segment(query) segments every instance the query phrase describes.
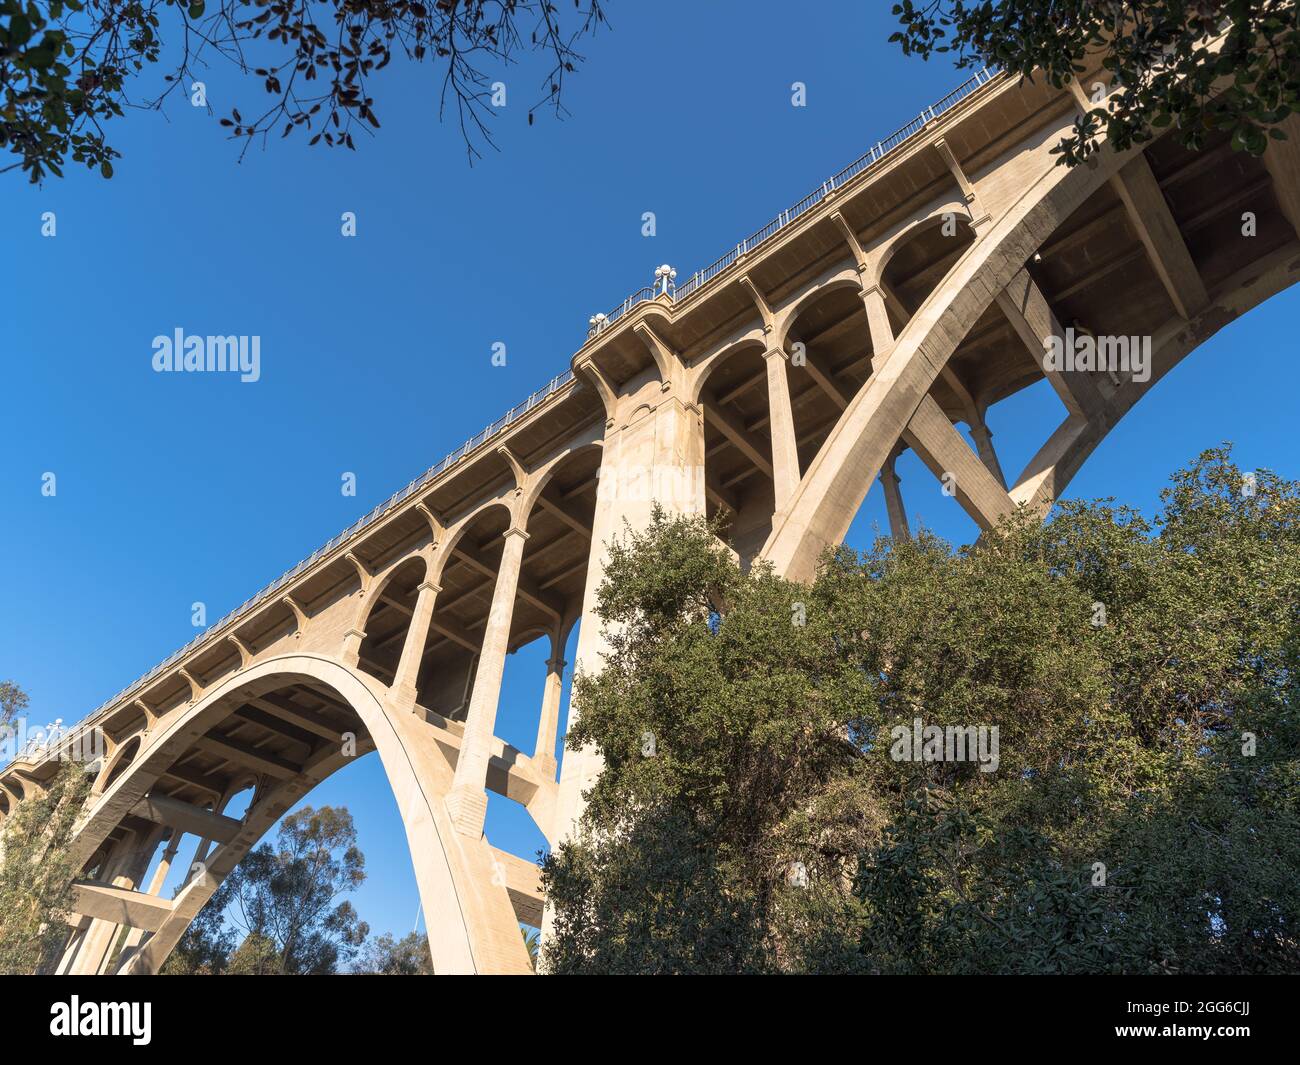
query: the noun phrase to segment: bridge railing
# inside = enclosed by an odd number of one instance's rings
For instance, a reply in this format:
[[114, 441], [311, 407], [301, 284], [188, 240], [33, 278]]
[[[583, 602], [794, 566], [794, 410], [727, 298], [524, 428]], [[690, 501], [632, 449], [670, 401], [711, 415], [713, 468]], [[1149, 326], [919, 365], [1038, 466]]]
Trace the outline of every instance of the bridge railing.
[[[670, 296], [674, 303], [683, 301], [746, 254], [777, 234], [826, 197], [872, 165], [883, 159], [925, 128], [939, 116], [992, 80], [998, 71], [985, 66], [941, 99], [924, 110], [917, 117], [873, 145], [863, 154], [761, 228], [739, 242], [713, 263], [697, 271], [676, 287]], [[607, 315], [598, 327], [593, 327], [588, 334], [589, 339], [631, 311], [636, 305], [656, 297], [656, 289], [643, 288], [626, 299]]]

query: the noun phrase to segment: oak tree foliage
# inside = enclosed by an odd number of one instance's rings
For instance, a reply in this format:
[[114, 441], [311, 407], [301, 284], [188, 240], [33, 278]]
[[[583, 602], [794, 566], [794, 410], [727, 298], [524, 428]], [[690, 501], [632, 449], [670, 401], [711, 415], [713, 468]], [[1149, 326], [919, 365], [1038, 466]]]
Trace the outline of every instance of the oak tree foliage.
[[[1174, 475], [1154, 520], [1108, 500], [1062, 503], [1044, 525], [1025, 518], [957, 552], [930, 534], [828, 556], [810, 587], [782, 580], [762, 565], [742, 573], [702, 520], [657, 515], [649, 528], [613, 546], [597, 609], [613, 636], [601, 671], [578, 676], [570, 750], [590, 744], [605, 758], [576, 837], [547, 858], [543, 875], [556, 920], [541, 963], [551, 973], [861, 972], [866, 973], [1237, 973], [1297, 971], [1300, 958], [1300, 486], [1264, 470], [1247, 480], [1222, 447]], [[1000, 756], [992, 773], [975, 760], [897, 761], [894, 740], [918, 718], [927, 726], [997, 726]]]
[[561, 114], [563, 82], [583, 61], [576, 45], [606, 21], [599, 0], [367, 0], [0, 0], [0, 148], [13, 158], [0, 172], [19, 168], [34, 182], [62, 174], [68, 159], [111, 177], [118, 151], [109, 143], [107, 125], [130, 109], [160, 109], [172, 98], [189, 106], [200, 81], [224, 101], [234, 100], [231, 82], [248, 81], [263, 99], [244, 116], [235, 103], [225, 107], [221, 123], [244, 147], [299, 130], [314, 144], [355, 149], [355, 137], [381, 126], [374, 82], [395, 57], [428, 69], [440, 118], [454, 112], [471, 159], [491, 140], [492, 85], [516, 63], [528, 59], [538, 66], [522, 76], [541, 85], [528, 110], [529, 124], [542, 108]]
[[1100, 133], [1118, 150], [1148, 141], [1168, 128], [1182, 146], [1198, 150], [1215, 131], [1230, 131], [1233, 148], [1260, 155], [1270, 137], [1285, 138], [1276, 125], [1300, 108], [1300, 10], [1293, 0], [974, 0], [905, 0], [892, 6], [902, 28], [890, 37], [910, 56], [950, 55], [960, 67], [994, 65], [1012, 74], [1062, 87], [1100, 59], [1102, 67], [1124, 91], [1112, 92], [1077, 121], [1073, 130], [1055, 149], [1064, 165], [1075, 166], [1097, 150]]

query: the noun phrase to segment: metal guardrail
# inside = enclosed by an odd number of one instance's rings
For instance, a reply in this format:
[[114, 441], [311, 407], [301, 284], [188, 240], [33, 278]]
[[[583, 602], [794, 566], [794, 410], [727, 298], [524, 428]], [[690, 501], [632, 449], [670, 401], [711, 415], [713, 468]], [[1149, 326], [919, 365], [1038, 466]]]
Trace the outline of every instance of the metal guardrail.
[[[683, 301], [738, 260], [785, 228], [831, 193], [895, 150], [956, 104], [993, 80], [997, 70], [985, 67], [889, 136], [877, 142], [866, 152], [764, 226], [738, 243], [715, 262], [697, 271], [668, 294], [674, 304]], [[626, 299], [588, 332], [588, 340], [603, 331], [638, 305], [662, 294], [655, 288], [643, 288]]]
[[[105, 702], [64, 735], [70, 737], [93, 722], [102, 713], [182, 660], [214, 633], [248, 614], [326, 555], [389, 512], [415, 492], [483, 446], [490, 439], [573, 381], [573, 372], [565, 371], [469, 440], [229, 613], [123, 690]], [[816, 189], [728, 251], [714, 263], [696, 272], [668, 295], [675, 304], [686, 299], [739, 259], [781, 231], [828, 195], [901, 146], [939, 116], [995, 78], [996, 70], [985, 67], [901, 128], [875, 144], [871, 148]], [[655, 299], [660, 290], [647, 286], [630, 295], [587, 335], [589, 339], [644, 302]]]

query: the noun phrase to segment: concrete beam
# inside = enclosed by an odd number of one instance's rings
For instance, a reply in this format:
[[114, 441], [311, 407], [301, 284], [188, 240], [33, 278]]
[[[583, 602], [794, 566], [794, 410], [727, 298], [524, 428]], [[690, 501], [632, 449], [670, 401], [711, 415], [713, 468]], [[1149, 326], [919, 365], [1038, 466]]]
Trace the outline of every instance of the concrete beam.
[[538, 586], [543, 590], [555, 586], [576, 573], [585, 571], [589, 563], [588, 557], [584, 556], [580, 560], [544, 581]]
[[547, 512], [556, 517], [570, 528], [589, 540], [592, 536], [592, 529], [591, 525], [580, 520], [565, 509], [559, 500], [551, 498], [551, 493], [549, 488], [539, 496], [537, 505]]
[[242, 827], [241, 821], [209, 811], [169, 796], [159, 795], [146, 795], [130, 812], [149, 821], [222, 843], [229, 843], [237, 836]]
[[1111, 178], [1111, 185], [1119, 196], [1155, 270], [1180, 316], [1189, 320], [1209, 306], [1208, 294], [1157, 181], [1144, 155], [1138, 155]]
[[716, 428], [762, 472], [771, 479], [774, 475], [773, 466], [764, 455], [756, 438], [736, 419], [722, 410], [717, 403], [706, 401], [703, 405], [705, 419]]
[[853, 396], [835, 380], [820, 355], [809, 349], [805, 351], [806, 361], [803, 367], [792, 367], [793, 371], [804, 370], [821, 390], [842, 410], [846, 409]]
[[248, 722], [275, 735], [290, 741], [303, 749], [303, 755], [308, 755], [317, 747], [317, 739], [316, 735], [251, 705], [246, 705], [239, 708], [230, 719], [233, 722]]
[[[430, 629], [452, 642], [473, 653], [478, 653], [481, 645], [481, 639], [476, 639], [466, 630], [447, 620], [439, 620], [436, 614], [430, 623]], [[426, 648], [424, 654], [430, 653], [437, 645], [433, 645]]]
[[196, 769], [178, 765], [174, 765], [163, 771], [161, 775], [170, 777], [176, 780], [200, 789], [219, 798], [225, 793], [227, 783], [219, 778], [202, 773]]
[[72, 886], [73, 899], [71, 908], [74, 914], [106, 921], [116, 925], [123, 925], [148, 931], [158, 931], [172, 911], [172, 903], [154, 896], [93, 881], [75, 881]]
[[[564, 605], [541, 592], [529, 581], [521, 575], [516, 582], [516, 595], [526, 600], [539, 609], [559, 620], [563, 619]], [[485, 561], [471, 548], [462, 543], [452, 550], [453, 555], [483, 575], [491, 577], [495, 583], [497, 572], [496, 568]]]
[[318, 721], [304, 708], [299, 707], [277, 693], [270, 693], [249, 699], [249, 703], [287, 723], [334, 743], [341, 742], [341, 734], [336, 730]]
[[727, 509], [734, 514], [739, 513], [739, 504], [735, 494], [723, 485], [713, 469], [706, 467], [706, 478], [705, 489], [707, 498], [717, 507]]
[[1046, 367], [1047, 344], [1052, 336], [1064, 339], [1062, 327], [1044, 295], [1026, 270], [1021, 269], [996, 297], [998, 305], [1069, 412], [1090, 418], [1102, 408], [1104, 400], [1089, 374], [1082, 372], [1067, 373]]
[[194, 741], [195, 748], [278, 779], [291, 780], [302, 772], [301, 767], [268, 752], [262, 751], [237, 741], [223, 737], [203, 736]]
[[523, 923], [540, 929], [544, 906], [544, 897], [541, 890], [540, 867], [493, 846], [492, 851], [493, 859], [506, 882], [506, 888], [518, 919]]
[[903, 438], [935, 475], [942, 480], [946, 473], [952, 476], [957, 500], [983, 531], [995, 527], [1002, 518], [1014, 512], [1016, 508], [1008, 493], [974, 452], [931, 396], [926, 395], [904, 431]]

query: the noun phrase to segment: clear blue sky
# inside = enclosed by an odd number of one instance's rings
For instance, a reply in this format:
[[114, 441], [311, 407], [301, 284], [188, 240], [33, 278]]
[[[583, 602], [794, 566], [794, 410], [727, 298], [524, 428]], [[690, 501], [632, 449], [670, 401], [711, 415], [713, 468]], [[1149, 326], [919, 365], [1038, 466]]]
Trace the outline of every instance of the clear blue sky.
[[[133, 113], [110, 130], [123, 156], [112, 182], [68, 167], [69, 179], [32, 190], [13, 174], [0, 178], [0, 348], [4, 369], [0, 544], [0, 674], [28, 688], [34, 720], [78, 719], [193, 637], [191, 603], [202, 600], [214, 621], [568, 365], [592, 312], [609, 309], [668, 261], [687, 277], [963, 79], [946, 65], [904, 59], [889, 37], [888, 3], [662, 2], [610, 3], [613, 30], [584, 45], [589, 61], [566, 87], [570, 118], [526, 126], [526, 108], [538, 95], [535, 69], [506, 72], [510, 103], [494, 126], [500, 147], [470, 169], [456, 129], [438, 125], [435, 77], [396, 61], [375, 86], [382, 129], [354, 154], [307, 148], [299, 133], [239, 162], [216, 117], [255, 97], [225, 66], [212, 68], [206, 82], [217, 116], [179, 102], [165, 114]], [[1232, 325], [1185, 362], [1101, 446], [1071, 486], [1073, 496], [1111, 495], [1150, 510], [1169, 473], [1208, 445], [1232, 439], [1241, 464], [1300, 476], [1293, 412], [1300, 294], [1292, 290]], [[330, 779], [307, 800], [350, 806], [371, 873], [356, 905], [375, 930], [410, 931], [419, 903], [396, 809], [373, 756]], [[262, 336], [262, 380], [256, 384], [150, 371], [151, 338], [180, 326], [189, 332]], [[508, 740], [531, 748], [545, 656], [537, 645], [511, 658], [498, 731]], [[1005, 468], [1014, 475], [1049, 430], [1037, 386], [991, 410], [990, 420]], [[899, 467], [912, 520], [964, 542], [973, 526], [910, 455]], [[524, 813], [494, 797], [486, 830], [494, 843], [528, 856], [542, 844]], [[885, 518], [877, 486], [850, 535], [859, 546]], [[356, 212], [359, 236], [340, 237], [342, 212]], [[807, 83], [808, 107], [790, 107], [793, 81]], [[40, 236], [43, 211], [57, 213], [57, 238]], [[341, 472], [357, 473], [357, 497], [340, 495]], [[642, 212], [657, 213], [658, 236], [641, 237]], [[58, 496], [42, 498], [41, 474], [57, 473]], [[507, 344], [507, 366], [491, 365], [492, 344]]]

